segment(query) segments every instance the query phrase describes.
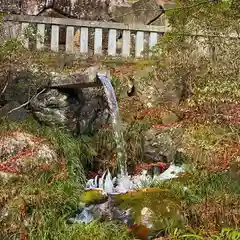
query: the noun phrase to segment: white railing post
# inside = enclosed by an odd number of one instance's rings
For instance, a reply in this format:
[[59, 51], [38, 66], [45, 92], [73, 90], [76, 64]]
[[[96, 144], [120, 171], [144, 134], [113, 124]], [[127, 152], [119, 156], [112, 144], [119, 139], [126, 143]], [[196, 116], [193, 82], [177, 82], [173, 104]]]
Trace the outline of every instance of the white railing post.
[[80, 53], [83, 54], [88, 54], [88, 28], [84, 27], [82, 27], [80, 33]]
[[[158, 34], [155, 32], [150, 32], [149, 41], [149, 48], [150, 52], [151, 50], [157, 43], [158, 38]], [[151, 51], [150, 54], [151, 56]]]
[[108, 55], [115, 56], [116, 54], [116, 45], [117, 31], [115, 29], [111, 29], [109, 30], [108, 41]]
[[74, 37], [74, 27], [68, 26], [67, 25], [66, 32], [66, 52], [69, 53], [73, 53], [74, 51], [74, 47], [73, 49], [74, 43], [73, 45]]
[[40, 50], [40, 49], [44, 48], [45, 31], [45, 24], [37, 24], [37, 35], [36, 48]]
[[123, 31], [122, 42], [122, 56], [125, 57], [129, 57], [130, 55], [131, 40], [130, 37], [130, 31], [126, 30]]
[[100, 28], [96, 28], [95, 30], [94, 45], [94, 54], [97, 55], [102, 55], [102, 29]]
[[26, 49], [30, 48], [29, 47], [29, 36], [24, 35], [28, 33], [26, 31], [28, 30], [29, 24], [30, 23], [22, 23], [22, 25], [21, 29], [22, 27], [21, 32], [22, 30], [23, 44]]
[[142, 53], [144, 49], [144, 32], [138, 31], [137, 32], [135, 42], [135, 57], [138, 58], [142, 56]]
[[52, 25], [51, 30], [51, 51], [58, 52], [59, 50], [59, 26], [57, 25]]

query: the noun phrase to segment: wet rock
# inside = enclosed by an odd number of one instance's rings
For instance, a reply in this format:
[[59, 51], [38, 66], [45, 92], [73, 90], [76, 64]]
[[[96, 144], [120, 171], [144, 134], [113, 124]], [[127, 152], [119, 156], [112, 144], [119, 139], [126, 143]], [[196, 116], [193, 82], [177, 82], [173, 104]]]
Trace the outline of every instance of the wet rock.
[[[26, 109], [23, 108], [19, 103], [15, 101], [11, 101], [6, 104], [1, 108], [0, 109], [0, 118], [6, 117], [8, 119], [12, 121], [20, 121], [25, 120], [28, 116], [29, 115]], [[9, 112], [11, 111], [17, 108], [19, 109], [12, 111], [14, 112]]]
[[181, 145], [182, 138], [184, 131], [182, 127], [180, 126], [177, 126], [173, 127], [168, 127], [161, 129], [153, 129], [153, 128], [147, 131], [144, 136], [144, 154], [145, 158], [146, 158], [153, 161], [163, 161], [165, 156], [168, 162], [173, 161], [175, 156], [178, 149]]
[[133, 222], [130, 209], [126, 210], [120, 210], [115, 204], [112, 198], [108, 196], [108, 198], [105, 202], [98, 204], [93, 204], [80, 208], [74, 215], [69, 218], [68, 222], [70, 223], [74, 223], [87, 224], [93, 222], [91, 221], [100, 220], [107, 220], [120, 222], [129, 225], [133, 223]]

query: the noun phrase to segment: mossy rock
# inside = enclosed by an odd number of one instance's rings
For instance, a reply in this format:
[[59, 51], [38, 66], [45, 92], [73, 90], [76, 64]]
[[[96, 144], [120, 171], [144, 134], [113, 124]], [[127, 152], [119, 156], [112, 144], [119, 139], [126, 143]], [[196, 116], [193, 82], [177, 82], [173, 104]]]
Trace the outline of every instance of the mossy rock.
[[[119, 195], [115, 196], [115, 200], [119, 203], [121, 208], [126, 209], [131, 209], [133, 217], [136, 223], [142, 225], [152, 225], [151, 231], [160, 230], [166, 229], [168, 226], [175, 227], [179, 227], [183, 225], [183, 219], [180, 213], [180, 200], [176, 194], [172, 191], [167, 189], [155, 188], [150, 188], [132, 192], [130, 192], [123, 195]], [[148, 214], [144, 214], [144, 210], [148, 209]]]
[[80, 199], [81, 201], [82, 202], [86, 204], [93, 204], [93, 203], [95, 204], [101, 202], [103, 202], [107, 200], [107, 196], [103, 194], [103, 192], [99, 190], [90, 190], [88, 191], [87, 191], [82, 194]]

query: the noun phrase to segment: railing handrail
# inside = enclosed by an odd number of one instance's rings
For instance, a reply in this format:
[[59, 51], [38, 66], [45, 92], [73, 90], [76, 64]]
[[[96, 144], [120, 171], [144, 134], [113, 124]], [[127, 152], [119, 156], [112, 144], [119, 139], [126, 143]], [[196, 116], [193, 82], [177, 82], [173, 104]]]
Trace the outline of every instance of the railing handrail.
[[77, 27], [100, 28], [105, 29], [128, 30], [134, 31], [153, 32], [166, 32], [166, 27], [164, 26], [149, 25], [137, 24], [127, 24], [123, 23], [107, 22], [92, 21], [80, 20], [65, 18], [56, 18], [39, 16], [17, 15], [8, 15], [4, 17], [4, 21], [24, 22], [29, 23], [47, 24], [56, 25], [70, 26]]

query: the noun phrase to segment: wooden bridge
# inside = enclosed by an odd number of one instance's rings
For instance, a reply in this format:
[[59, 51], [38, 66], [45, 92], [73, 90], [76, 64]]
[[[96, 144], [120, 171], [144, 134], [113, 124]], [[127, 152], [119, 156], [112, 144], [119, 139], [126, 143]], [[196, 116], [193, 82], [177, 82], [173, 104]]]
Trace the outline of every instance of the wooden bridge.
[[[48, 48], [50, 51], [56, 52], [63, 51], [70, 54], [90, 55], [90, 50], [92, 50], [91, 56], [92, 55], [131, 57], [139, 58], [144, 57], [149, 57], [151, 54], [151, 50], [156, 44], [158, 40], [166, 30], [166, 26], [144, 25], [107, 22], [87, 21], [64, 18], [54, 18], [38, 16], [14, 15], [5, 16], [5, 22], [17, 24], [20, 28], [22, 33], [31, 26], [36, 28], [37, 36], [34, 42], [35, 48], [39, 50]], [[25, 33], [24, 38], [24, 46], [29, 49], [31, 40]]]

